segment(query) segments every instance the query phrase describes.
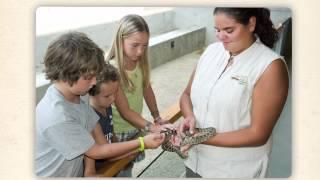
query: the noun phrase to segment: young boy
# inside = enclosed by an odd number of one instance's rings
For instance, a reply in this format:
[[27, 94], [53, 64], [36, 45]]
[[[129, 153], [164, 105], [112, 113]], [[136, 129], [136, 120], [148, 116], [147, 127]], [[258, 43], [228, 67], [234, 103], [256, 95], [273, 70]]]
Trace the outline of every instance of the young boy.
[[116, 68], [110, 64], [106, 63], [108, 64], [105, 64], [103, 70], [98, 76], [96, 85], [92, 87], [89, 91], [90, 99], [90, 106], [94, 109], [96, 113], [99, 117], [99, 122], [102, 130], [105, 137], [106, 143], [110, 143], [114, 140], [115, 136], [113, 136], [114, 132], [113, 133], [112, 111], [111, 104], [114, 103], [115, 98], [115, 94], [117, 91], [119, 87], [119, 75]]
[[97, 122], [99, 118], [87, 102], [80, 98], [81, 95], [85, 95], [96, 83], [96, 75], [100, 73], [104, 65], [103, 51], [91, 40], [85, 34], [77, 32], [72, 32], [63, 35], [48, 46], [44, 61], [46, 77], [53, 83], [48, 89], [46, 93], [39, 103], [36, 108], [36, 136], [35, 159], [35, 171], [38, 176], [71, 177], [83, 176], [83, 157], [85, 155], [93, 159], [103, 159], [122, 155], [130, 151], [139, 149], [143, 152], [143, 147], [148, 148], [157, 148], [163, 141], [165, 136], [158, 134], [151, 134], [137, 140], [133, 140], [127, 143], [108, 144], [102, 144], [95, 142], [94, 137], [102, 134], [100, 126]]
[[[106, 63], [103, 70], [97, 77], [97, 81], [96, 85], [91, 88], [89, 92], [90, 98], [90, 104], [100, 118], [99, 121], [103, 134], [99, 136], [94, 137], [97, 142], [102, 144], [107, 143], [117, 142], [118, 141], [114, 133], [112, 117], [112, 111], [111, 104], [114, 103], [116, 93], [119, 87], [120, 78], [117, 70], [113, 65]], [[103, 165], [106, 160], [98, 160], [94, 161], [92, 158], [85, 157], [85, 167], [84, 176], [96, 176], [96, 166], [97, 168], [101, 165]], [[137, 150], [132, 152], [128, 152], [128, 154], [110, 159], [107, 161], [112, 161], [118, 159], [137, 153]]]

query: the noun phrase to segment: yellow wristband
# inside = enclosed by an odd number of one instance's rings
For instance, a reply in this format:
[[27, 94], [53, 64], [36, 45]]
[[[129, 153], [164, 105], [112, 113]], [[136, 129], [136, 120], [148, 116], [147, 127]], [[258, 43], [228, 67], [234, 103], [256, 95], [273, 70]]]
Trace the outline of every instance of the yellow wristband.
[[140, 147], [139, 146], [139, 151], [142, 152], [144, 151], [144, 141], [143, 137], [139, 137]]

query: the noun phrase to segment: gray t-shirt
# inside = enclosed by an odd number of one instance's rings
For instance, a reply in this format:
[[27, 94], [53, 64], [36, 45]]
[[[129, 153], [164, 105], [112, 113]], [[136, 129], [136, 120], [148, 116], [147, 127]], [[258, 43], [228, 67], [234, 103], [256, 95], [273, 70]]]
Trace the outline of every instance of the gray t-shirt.
[[90, 133], [94, 128], [99, 118], [94, 111], [89, 105], [85, 98], [81, 99], [79, 104], [68, 102], [58, 90], [52, 85], [51, 85], [44, 96], [36, 107], [36, 124], [35, 169], [36, 175], [43, 177], [51, 176], [54, 177], [75, 177], [83, 175], [83, 154], [94, 145], [95, 142]]

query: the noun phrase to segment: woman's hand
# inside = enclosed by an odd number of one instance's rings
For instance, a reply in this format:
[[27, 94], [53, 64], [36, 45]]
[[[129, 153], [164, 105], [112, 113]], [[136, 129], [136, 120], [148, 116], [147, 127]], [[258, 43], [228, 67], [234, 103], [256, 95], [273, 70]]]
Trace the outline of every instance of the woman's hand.
[[154, 149], [160, 146], [163, 142], [165, 138], [165, 135], [162, 133], [151, 133], [145, 136], [144, 137], [144, 144], [146, 149]]
[[187, 144], [187, 145], [182, 146], [181, 145], [180, 150], [184, 155], [188, 156], [188, 151], [191, 147], [192, 145]]
[[186, 117], [180, 125], [179, 128], [179, 132], [178, 132], [180, 136], [182, 135], [183, 137], [183, 135], [186, 130], [190, 130], [188, 131], [192, 134], [194, 134], [194, 131], [196, 122], [194, 116], [189, 116], [191, 117]]

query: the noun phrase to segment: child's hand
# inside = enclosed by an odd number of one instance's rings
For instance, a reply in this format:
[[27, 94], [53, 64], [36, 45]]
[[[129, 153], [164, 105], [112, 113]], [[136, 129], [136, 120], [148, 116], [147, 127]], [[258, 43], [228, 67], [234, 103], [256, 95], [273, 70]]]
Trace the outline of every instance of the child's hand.
[[151, 133], [147, 135], [144, 138], [144, 140], [145, 148], [150, 149], [154, 149], [160, 146], [163, 142], [165, 138], [165, 135], [162, 133]]
[[157, 124], [153, 124], [150, 129], [150, 132], [153, 133], [158, 133], [164, 130], [170, 129], [172, 130], [177, 128], [172, 124], [170, 122], [169, 124], [165, 124], [161, 125]]
[[177, 128], [174, 124], [168, 123], [166, 124], [161, 125], [157, 124], [153, 125], [151, 129], [151, 132], [156, 133], [167, 130], [168, 129], [173, 130], [177, 130]]
[[160, 131], [163, 130], [167, 130], [168, 129], [173, 130], [177, 130], [177, 128], [174, 124], [168, 123], [169, 124], [164, 124], [159, 127]]

